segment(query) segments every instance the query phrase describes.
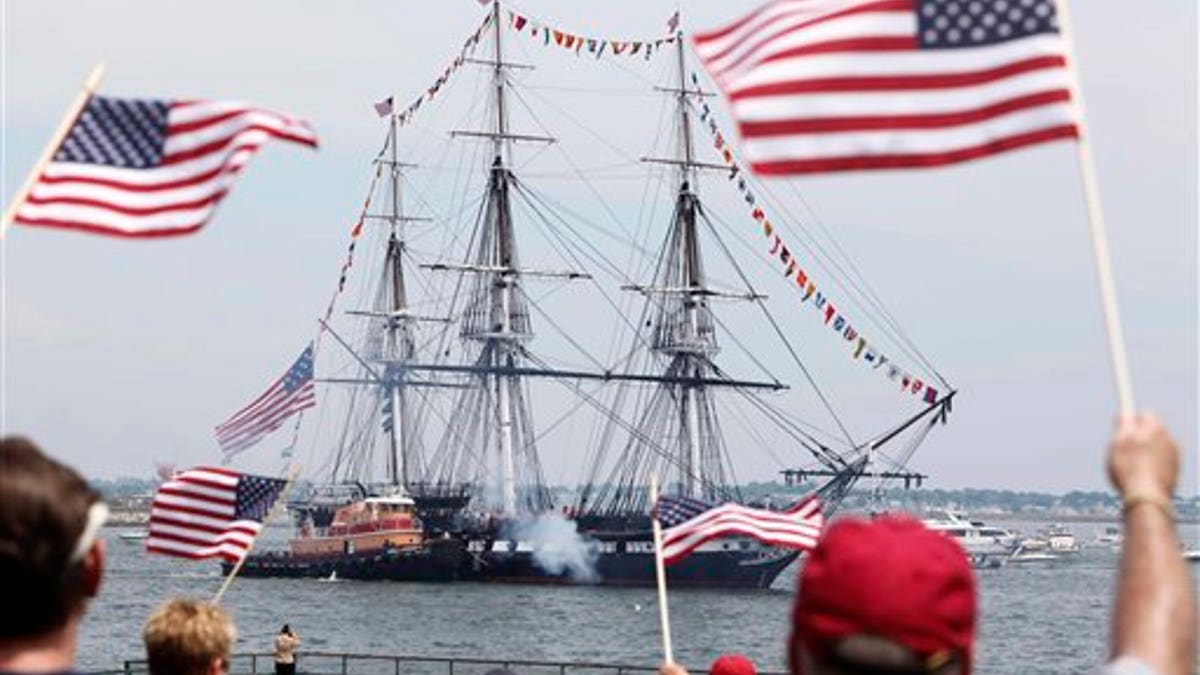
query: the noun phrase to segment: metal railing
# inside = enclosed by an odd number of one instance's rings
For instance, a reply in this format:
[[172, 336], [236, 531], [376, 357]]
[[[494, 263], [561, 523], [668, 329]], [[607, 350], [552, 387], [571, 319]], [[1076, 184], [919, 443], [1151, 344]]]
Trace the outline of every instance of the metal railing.
[[[297, 675], [484, 675], [489, 671], [497, 669], [509, 670], [518, 675], [638, 675], [658, 672], [657, 666], [585, 662], [564, 662], [498, 658], [494, 659], [399, 655], [306, 651], [296, 655]], [[275, 672], [272, 653], [236, 653], [230, 660], [229, 675], [255, 675]], [[148, 673], [146, 660], [127, 660], [122, 671], [108, 671], [131, 675]], [[760, 671], [760, 675], [780, 675], [784, 674]]]

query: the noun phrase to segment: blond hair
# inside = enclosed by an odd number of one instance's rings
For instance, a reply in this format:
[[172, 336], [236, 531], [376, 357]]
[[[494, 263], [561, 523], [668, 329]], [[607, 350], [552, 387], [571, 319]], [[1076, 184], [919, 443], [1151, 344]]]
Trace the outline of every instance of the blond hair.
[[150, 615], [143, 633], [150, 675], [204, 675], [214, 659], [226, 659], [230, 656], [236, 635], [235, 627], [226, 613], [218, 606], [206, 601], [190, 599], [171, 599], [164, 602]]

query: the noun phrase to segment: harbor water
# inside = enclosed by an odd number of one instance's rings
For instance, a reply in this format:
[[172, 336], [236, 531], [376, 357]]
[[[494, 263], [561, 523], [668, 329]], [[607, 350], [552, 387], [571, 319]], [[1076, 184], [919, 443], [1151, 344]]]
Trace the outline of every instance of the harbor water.
[[[437, 584], [271, 579], [238, 579], [223, 601], [239, 628], [238, 652], [265, 652], [282, 623], [290, 623], [310, 650], [516, 660], [582, 661], [654, 665], [662, 659], [655, 589], [459, 584]], [[976, 672], [987, 674], [1082, 673], [1103, 660], [1106, 649], [1109, 613], [1118, 557], [1108, 548], [1086, 547], [1076, 560], [978, 571], [981, 617]], [[82, 627], [78, 661], [82, 669], [117, 669], [125, 659], [142, 659], [141, 628], [152, 607], [168, 596], [210, 597], [222, 582], [216, 562], [195, 563], [144, 554], [140, 542], [121, 541], [112, 527], [103, 533], [108, 542], [109, 566], [100, 598], [94, 602]], [[723, 652], [741, 652], [753, 658], [763, 670], [783, 670], [795, 571], [787, 570], [769, 591], [674, 590], [668, 595], [677, 660], [697, 673]], [[1081, 524], [1071, 527], [1085, 543], [1101, 525]], [[264, 536], [267, 543], [282, 543], [288, 532], [272, 528]], [[1183, 538], [1196, 544], [1196, 526], [1183, 526]], [[1016, 529], [1033, 532], [1036, 524], [1010, 523]]]

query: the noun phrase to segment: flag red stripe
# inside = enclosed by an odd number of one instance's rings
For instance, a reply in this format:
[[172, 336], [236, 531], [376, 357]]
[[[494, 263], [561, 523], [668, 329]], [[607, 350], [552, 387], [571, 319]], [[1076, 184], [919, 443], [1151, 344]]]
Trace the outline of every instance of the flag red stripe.
[[133, 239], [152, 239], [177, 236], [195, 232], [206, 224], [207, 219], [189, 225], [161, 228], [134, 230], [122, 230], [103, 225], [97, 225], [66, 220], [45, 218], [30, 218], [18, 215], [13, 221], [24, 225], [44, 227], [82, 232], [90, 234], [105, 235]]
[[152, 530], [150, 536], [155, 539], [170, 541], [202, 548], [215, 547], [227, 545], [243, 550], [249, 550], [251, 545], [229, 535], [241, 533], [233, 530], [226, 530], [216, 537], [191, 536], [160, 530]]
[[180, 475], [187, 475], [192, 471], [199, 471], [223, 474], [230, 477], [239, 478], [243, 475], [240, 472], [222, 467], [206, 466], [202, 467], [196, 467]]
[[[186, 558], [196, 560], [207, 559], [215, 556], [213, 555], [203, 554], [181, 551], [171, 548], [163, 547], [147, 544], [146, 549], [149, 552], [176, 557]], [[214, 555], [235, 564], [240, 557], [228, 552], [222, 551]]]
[[[229, 498], [220, 498], [205, 494], [192, 492], [185, 489], [176, 488], [169, 485], [159, 486], [158, 493], [170, 495], [226, 506], [234, 506], [236, 502], [232, 495], [234, 490], [230, 489], [231, 495]], [[174, 508], [171, 504], [163, 504], [163, 508]]]
[[821, 92], [905, 90], [922, 90], [964, 87], [992, 82], [1028, 72], [1044, 69], [1065, 67], [1065, 59], [1061, 54], [1028, 58], [985, 70], [950, 74], [887, 76], [863, 76], [820, 78], [774, 82], [735, 90], [727, 94], [732, 101], [756, 97]]
[[832, 53], [861, 52], [910, 51], [917, 48], [917, 41], [915, 37], [897, 36], [873, 36], [839, 39], [799, 46], [779, 52], [763, 59], [760, 63], [768, 63], [774, 61], [801, 56]]
[[694, 40], [699, 43], [708, 42], [718, 40], [734, 32], [759, 17], [773, 6], [773, 3], [766, 5], [725, 27], [706, 33], [694, 35]]
[[258, 533], [252, 528], [241, 526], [217, 527], [185, 519], [177, 519], [162, 515], [152, 515], [149, 521], [152, 527], [156, 523], [160, 523], [177, 527], [190, 529], [213, 534], [220, 534], [226, 532], [238, 532], [252, 536]]
[[[672, 565], [678, 562], [692, 553], [703, 544], [715, 539], [727, 537], [734, 534], [741, 534], [741, 531], [733, 527], [719, 529], [697, 540], [694, 545], [668, 556], [664, 556], [663, 561], [665, 565]], [[793, 542], [786, 542], [789, 548], [800, 551], [807, 550], [806, 548], [794, 548]], [[781, 543], [775, 540], [759, 540], [768, 544], [775, 545]]]
[[249, 417], [218, 431], [218, 441], [222, 443], [236, 439], [241, 436], [254, 433], [257, 428], [275, 423], [295, 412], [315, 405], [315, 397], [311, 383], [280, 399], [256, 412], [254, 417]]
[[226, 514], [220, 514], [205, 510], [178, 504], [152, 503], [152, 509], [156, 508], [166, 511], [171, 511], [188, 514], [215, 520], [219, 520], [223, 519], [227, 520], [231, 517]]
[[167, 128], [168, 135], [191, 132], [212, 126], [242, 115], [252, 114], [269, 116], [284, 124], [295, 124], [295, 122], [283, 116], [260, 109], [245, 108], [231, 110], [215, 114], [212, 116], [186, 122], [178, 122], [169, 124]]
[[168, 166], [195, 159], [225, 150], [228, 146], [235, 145], [243, 134], [255, 131], [261, 131], [271, 136], [300, 143], [314, 148], [318, 145], [312, 138], [290, 133], [268, 125], [254, 124], [243, 128], [223, 138], [183, 151], [174, 153], [163, 157], [161, 165]]
[[281, 427], [284, 421], [292, 415], [315, 405], [315, 397], [305, 402], [305, 404], [288, 408], [257, 424], [241, 432], [234, 434], [218, 436], [217, 440], [224, 452], [228, 453], [243, 449], [257, 442], [263, 437]]
[[663, 534], [663, 544], [665, 549], [687, 541], [698, 533], [709, 530], [729, 527], [754, 528], [766, 535], [786, 535], [815, 536], [819, 533], [822, 518], [818, 515], [799, 517], [790, 521], [766, 521], [758, 514], [742, 512], [725, 514], [705, 522], [688, 523], [672, 528]]
[[937, 114], [839, 117], [779, 120], [764, 122], [747, 122], [740, 125], [742, 136], [749, 138], [797, 134], [834, 133], [842, 132], [942, 128], [976, 123], [1017, 111], [1070, 100], [1070, 91], [1063, 89], [1021, 96], [971, 110]]
[[804, 509], [784, 512], [756, 509], [732, 503], [728, 503], [700, 513], [688, 520], [666, 529], [663, 533], [665, 541], [685, 536], [689, 533], [703, 528], [723, 519], [740, 518], [756, 521], [764, 527], [794, 527], [806, 514]]
[[937, 153], [898, 155], [869, 155], [846, 157], [828, 157], [809, 159], [777, 160], [751, 163], [756, 172], [766, 175], [779, 175], [873, 169], [911, 168], [941, 166], [976, 159], [1035, 144], [1062, 139], [1074, 139], [1080, 136], [1076, 125], [1068, 124], [995, 139], [986, 143], [972, 147]]
[[[186, 178], [158, 183], [140, 184], [111, 179], [77, 176], [52, 176], [44, 175], [39, 179], [39, 183], [52, 184], [68, 184], [77, 183], [109, 187], [134, 192], [152, 192], [189, 187], [209, 182], [224, 174], [235, 174], [245, 167], [244, 162], [232, 165], [226, 163], [214, 169], [193, 175]], [[262, 142], [248, 142], [231, 149], [231, 155], [243, 151], [256, 151], [262, 146]]]
[[189, 472], [171, 479], [177, 482], [196, 485], [212, 489], [228, 491], [232, 496], [236, 491], [236, 486], [233, 486]]
[[[720, 65], [719, 72], [723, 73], [735, 68], [755, 56], [759, 49], [777, 39], [818, 24], [852, 15], [868, 13], [911, 13], [913, 9], [911, 0], [880, 0], [880, 1], [852, 7], [794, 23], [757, 42], [735, 61]], [[734, 42], [720, 52], [705, 57], [706, 61], [713, 63], [725, 57], [734, 50], [742, 47], [745, 42]], [[909, 47], [916, 48], [915, 34], [909, 42]], [[760, 62], [765, 62], [772, 59], [768, 57]]]
[[240, 409], [231, 416], [229, 420], [216, 427], [217, 431], [226, 429], [242, 421], [240, 419], [244, 413], [254, 408], [268, 398], [278, 393], [282, 388], [283, 376], [281, 376], [268, 387], [262, 394], [249, 404]]
[[208, 196], [194, 200], [175, 202], [163, 205], [150, 207], [132, 207], [116, 205], [110, 201], [87, 198], [66, 196], [43, 198], [31, 195], [27, 198], [26, 203], [39, 205], [60, 204], [97, 208], [126, 215], [150, 215], [189, 210], [209, 206], [220, 201], [228, 191], [227, 187]]

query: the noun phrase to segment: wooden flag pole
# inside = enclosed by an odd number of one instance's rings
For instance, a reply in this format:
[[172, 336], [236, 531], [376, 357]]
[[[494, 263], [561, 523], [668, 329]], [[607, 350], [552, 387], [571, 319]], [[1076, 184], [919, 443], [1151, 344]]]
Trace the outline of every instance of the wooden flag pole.
[[66, 137], [80, 114], [99, 85], [107, 66], [102, 62], [95, 66], [85, 81], [83, 87], [68, 109], [46, 147], [20, 189], [6, 208], [3, 219], [0, 223], [0, 240], [4, 237], [6, 230], [15, 217], [18, 209], [25, 201], [42, 172]]
[[296, 466], [272, 507], [263, 521], [263, 526], [245, 553], [238, 561], [225, 579], [212, 600], [212, 604], [219, 604], [223, 596], [241, 569], [262, 532], [270, 521], [272, 521], [282, 505], [286, 505], [286, 501], [300, 473], [300, 467]]
[[664, 659], [667, 664], [674, 664], [666, 588], [666, 580], [662, 549], [662, 532], [657, 513], [658, 499], [658, 481], [656, 475], [651, 475], [649, 493], [651, 509], [651, 519], [655, 553], [655, 563], [661, 632], [663, 645]]
[[1105, 322], [1112, 368], [1121, 413], [1128, 414], [1134, 412], [1135, 405], [1112, 267], [1110, 251], [1103, 215], [1097, 176], [1090, 144], [1090, 135], [1076, 56], [1074, 38], [1067, 0], [1055, 0], [1061, 35], [1065, 44], [1072, 99], [1077, 109], [1080, 138], [1077, 144], [1078, 163], [1090, 226], [1094, 255]]

